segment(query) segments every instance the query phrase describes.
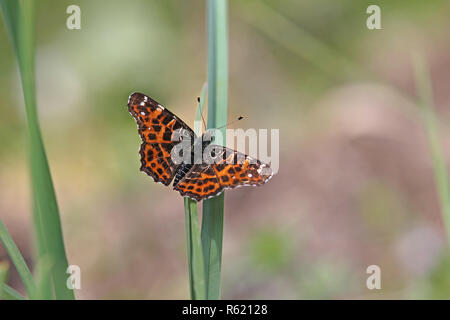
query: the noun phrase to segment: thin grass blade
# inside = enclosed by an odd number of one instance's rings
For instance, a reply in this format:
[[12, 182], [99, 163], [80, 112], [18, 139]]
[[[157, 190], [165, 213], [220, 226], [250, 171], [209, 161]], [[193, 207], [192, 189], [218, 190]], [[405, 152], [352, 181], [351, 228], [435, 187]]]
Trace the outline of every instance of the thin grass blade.
[[2, 287], [3, 291], [3, 295], [0, 299], [9, 300], [25, 300], [27, 299], [18, 292], [9, 286], [5, 284], [3, 284]]
[[[228, 85], [228, 52], [227, 29], [227, 0], [208, 0], [207, 5], [208, 27], [208, 128], [215, 128], [227, 123]], [[220, 293], [221, 272], [222, 250], [223, 231], [224, 211], [224, 192], [220, 195], [203, 201], [202, 230], [202, 237], [203, 253], [205, 261], [206, 289], [207, 299], [220, 299]], [[225, 139], [225, 128], [220, 129]]]
[[342, 70], [346, 70], [346, 74], [372, 76], [367, 70], [346, 57], [340, 52], [313, 35], [274, 9], [267, 3], [263, 1], [243, 1], [238, 3], [240, 10], [236, 10], [242, 19], [261, 32], [270, 39], [307, 61], [323, 72], [333, 77], [341, 76]]
[[34, 213], [33, 219], [39, 257], [48, 256], [55, 262], [51, 273], [51, 280], [56, 299], [74, 299], [73, 291], [67, 288], [66, 283], [67, 276], [66, 271], [68, 265], [65, 250], [57, 202], [49, 167], [41, 135], [36, 105], [34, 55], [34, 29], [35, 11], [34, 6], [36, 2], [32, 0], [0, 0], [4, 17], [17, 58], [19, 66], [24, 96], [28, 128], [28, 141]]
[[419, 103], [424, 127], [427, 135], [433, 166], [436, 185], [438, 192], [443, 220], [447, 236], [447, 240], [450, 245], [450, 193], [446, 163], [439, 132], [439, 123], [434, 110], [435, 108], [433, 98], [432, 86], [429, 73], [429, 69], [423, 56], [416, 54], [413, 58], [413, 62], [416, 86], [419, 98]]
[[3, 285], [6, 283], [8, 275], [9, 267], [9, 263], [6, 261], [0, 261], [0, 300], [4, 299], [3, 298]]
[[190, 211], [190, 207], [189, 198], [185, 197], [184, 200], [185, 219], [186, 233], [187, 252], [188, 268], [189, 282], [190, 296], [192, 300], [195, 300], [194, 283], [192, 262], [193, 258], [192, 241], [193, 243], [191, 228], [192, 230], [192, 216]]
[[[187, 197], [184, 197], [186, 229], [187, 251], [189, 275], [190, 295], [193, 300], [206, 298], [205, 291], [205, 283], [204, 264], [200, 232], [197, 202]], [[207, 85], [204, 83], [199, 101], [196, 114], [194, 129], [197, 136], [200, 136], [201, 132], [201, 122], [203, 110], [207, 89]]]
[[9, 233], [1, 220], [0, 221], [0, 239], [8, 254], [17, 270], [26, 290], [28, 296], [32, 299], [36, 297], [36, 286], [33, 279], [32, 275], [24, 259], [17, 246], [11, 237]]
[[53, 264], [51, 260], [48, 256], [42, 256], [36, 265], [34, 272], [36, 287], [37, 285], [37, 291], [36, 295], [38, 299], [43, 300], [49, 300], [53, 299], [52, 289], [50, 285], [51, 281], [50, 280], [51, 272]]
[[188, 255], [189, 273], [190, 285], [191, 299], [196, 300], [202, 300], [206, 299], [204, 265], [201, 240], [199, 221], [197, 209], [197, 202], [187, 197], [184, 198], [186, 219], [186, 230]]

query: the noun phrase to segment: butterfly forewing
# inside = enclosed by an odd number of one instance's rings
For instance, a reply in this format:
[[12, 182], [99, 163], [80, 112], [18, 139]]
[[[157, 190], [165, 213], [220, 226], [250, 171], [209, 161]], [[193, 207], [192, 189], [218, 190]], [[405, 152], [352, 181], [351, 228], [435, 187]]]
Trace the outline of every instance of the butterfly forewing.
[[134, 93], [130, 95], [128, 103], [128, 110], [135, 120], [138, 126], [138, 131], [142, 141], [140, 149], [141, 162], [141, 166], [140, 170], [146, 173], [153, 178], [156, 182], [160, 182], [165, 185], [169, 185], [173, 178], [179, 165], [174, 163], [171, 158], [171, 153], [172, 149], [179, 141], [173, 141], [174, 132], [181, 130], [194, 137], [194, 131], [180, 119], [160, 104], [146, 95], [139, 93]]

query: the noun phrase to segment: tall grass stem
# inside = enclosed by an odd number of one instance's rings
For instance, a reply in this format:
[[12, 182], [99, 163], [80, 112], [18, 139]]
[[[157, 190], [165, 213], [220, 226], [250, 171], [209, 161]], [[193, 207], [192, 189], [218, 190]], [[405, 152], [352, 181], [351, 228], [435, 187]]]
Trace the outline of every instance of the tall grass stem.
[[[228, 56], [227, 11], [227, 0], [207, 0], [208, 53], [208, 128], [216, 128], [227, 123], [228, 89]], [[220, 299], [221, 281], [222, 248], [223, 234], [224, 212], [224, 192], [220, 195], [203, 201], [202, 226], [201, 237], [202, 235], [203, 254], [205, 262], [206, 290], [207, 299]], [[224, 138], [226, 128], [222, 128], [221, 130]]]
[[68, 276], [66, 272], [68, 265], [62, 233], [58, 206], [39, 124], [36, 102], [35, 81], [34, 49], [35, 39], [34, 35], [35, 27], [35, 7], [36, 1], [30, 0], [0, 0], [4, 19], [6, 23], [18, 62], [25, 103], [28, 131], [28, 146], [33, 204], [33, 218], [38, 260], [46, 256], [54, 262], [47, 285], [52, 287], [55, 298], [60, 299], [74, 299], [73, 290], [67, 288], [66, 281]]
[[[197, 202], [187, 197], [184, 198], [185, 210], [186, 232], [188, 265], [189, 275], [190, 298], [194, 300], [206, 299], [205, 277], [204, 268], [204, 263], [199, 222]], [[194, 128], [196, 135], [200, 137], [201, 131], [201, 122], [205, 99], [207, 91], [207, 85], [205, 82], [200, 95], [195, 119]]]
[[424, 127], [428, 140], [434, 173], [434, 176], [439, 197], [441, 210], [448, 243], [450, 244], [450, 193], [447, 168], [439, 131], [439, 122], [436, 116], [433, 95], [432, 85], [428, 67], [424, 56], [416, 53], [413, 57], [413, 63], [416, 87], [419, 99], [419, 104]]
[[29, 268], [24, 259], [17, 246], [10, 235], [2, 221], [0, 219], [0, 239], [7, 252], [13, 263], [23, 283], [28, 296], [32, 299], [36, 297], [37, 290], [36, 285], [33, 278]]

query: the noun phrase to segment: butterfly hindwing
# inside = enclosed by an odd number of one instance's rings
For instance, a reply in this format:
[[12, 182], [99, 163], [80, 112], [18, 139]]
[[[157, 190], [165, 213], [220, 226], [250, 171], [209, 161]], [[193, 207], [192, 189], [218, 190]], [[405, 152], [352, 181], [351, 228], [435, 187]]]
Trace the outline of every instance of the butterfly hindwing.
[[174, 164], [171, 158], [171, 150], [179, 141], [172, 141], [173, 133], [177, 130], [182, 129], [194, 138], [194, 131], [180, 119], [160, 104], [146, 95], [139, 93], [134, 93], [130, 95], [128, 103], [128, 110], [135, 120], [138, 126], [138, 131], [142, 141], [140, 149], [141, 162], [141, 166], [140, 170], [146, 173], [153, 178], [156, 182], [160, 182], [165, 185], [169, 185], [175, 175], [178, 165]]
[[242, 186], [258, 186], [267, 182], [272, 176], [272, 171], [269, 166], [254, 158], [234, 150], [220, 146], [211, 146], [214, 150], [214, 163], [210, 164], [205, 163], [195, 164], [182, 180], [173, 188], [181, 193], [181, 195], [190, 197], [198, 201], [220, 194], [224, 189]]
[[219, 180], [216, 175], [211, 165], [203, 163], [201, 164], [195, 164], [191, 169], [185, 176], [178, 184], [174, 186], [174, 190], [179, 191], [182, 196], [187, 196], [198, 201], [207, 198], [217, 195], [223, 190], [223, 186], [219, 182]]

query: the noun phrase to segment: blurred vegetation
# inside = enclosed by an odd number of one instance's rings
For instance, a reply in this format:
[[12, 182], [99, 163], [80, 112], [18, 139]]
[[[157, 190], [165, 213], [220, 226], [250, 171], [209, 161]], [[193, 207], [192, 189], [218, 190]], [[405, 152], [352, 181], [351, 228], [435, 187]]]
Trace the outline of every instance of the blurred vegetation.
[[[368, 30], [365, 24], [369, 2], [352, 0], [284, 1], [229, 1], [229, 116], [244, 114], [243, 128], [280, 128], [280, 171], [266, 186], [227, 192], [225, 203], [223, 270], [223, 298], [356, 298], [449, 298], [450, 291], [446, 242], [429, 150], [417, 107], [411, 53], [420, 48], [428, 60], [446, 164], [450, 154], [448, 118], [450, 114], [449, 76], [448, 1], [377, 1], [382, 13], [382, 30]], [[133, 120], [126, 111], [127, 96], [135, 90], [147, 93], [189, 123], [194, 121], [197, 94], [206, 78], [206, 10], [204, 1], [78, 0], [82, 13], [81, 30], [67, 30], [65, 8], [74, 1], [40, 0], [37, 5], [36, 50], [37, 97], [44, 140], [62, 214], [62, 223], [69, 262], [82, 268], [82, 290], [76, 292], [77, 298], [189, 298], [183, 203], [178, 194], [139, 173], [139, 140]], [[0, 25], [0, 215], [28, 262], [31, 256], [30, 219], [30, 196], [27, 177], [23, 108], [17, 67], [3, 21]], [[382, 269], [382, 290], [366, 289], [366, 268], [374, 263]], [[10, 266], [8, 285], [23, 292], [16, 270]], [[0, 260], [6, 260], [6, 253], [0, 247]]]

